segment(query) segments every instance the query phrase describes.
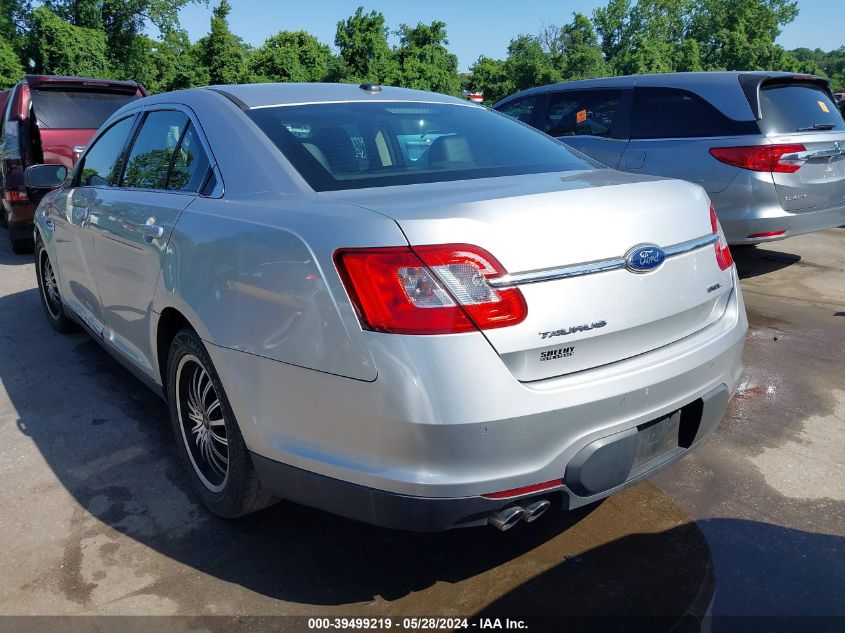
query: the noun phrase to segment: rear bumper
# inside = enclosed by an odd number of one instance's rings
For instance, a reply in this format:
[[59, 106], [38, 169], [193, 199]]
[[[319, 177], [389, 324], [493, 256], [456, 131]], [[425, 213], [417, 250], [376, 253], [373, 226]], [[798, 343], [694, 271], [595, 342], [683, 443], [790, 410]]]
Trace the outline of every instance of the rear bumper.
[[636, 442], [629, 441], [636, 436], [637, 428], [598, 439], [580, 450], [567, 467], [563, 485], [546, 491], [502, 499], [493, 499], [481, 496], [443, 498], [410, 496], [367, 487], [314, 473], [251, 453], [254, 466], [264, 486], [281, 498], [370, 524], [401, 530], [431, 532], [486, 524], [490, 516], [506, 508], [516, 506], [525, 507], [541, 499], [549, 500], [552, 508], [573, 509], [595, 502], [647, 478], [675, 462], [715, 430], [724, 416], [730, 396], [727, 385], [721, 385], [681, 409], [680, 447], [632, 469]]
[[3, 204], [7, 214], [7, 222], [11, 240], [27, 240], [32, 239], [33, 233], [34, 217], [36, 205], [30, 202], [11, 202], [4, 199]]
[[[724, 191], [710, 194], [728, 241], [732, 245], [761, 243], [845, 225], [845, 199], [830, 205], [793, 213], [784, 210], [781, 205], [770, 174], [763, 174], [767, 179], [762, 179], [760, 174], [747, 175], [743, 173]], [[774, 232], [779, 234], [771, 237], [753, 238], [748, 236]]]

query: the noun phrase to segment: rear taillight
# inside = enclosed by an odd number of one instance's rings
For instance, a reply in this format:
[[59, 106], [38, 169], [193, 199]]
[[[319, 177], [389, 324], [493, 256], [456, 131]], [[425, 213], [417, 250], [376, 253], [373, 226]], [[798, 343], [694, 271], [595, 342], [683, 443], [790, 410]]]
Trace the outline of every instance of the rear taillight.
[[13, 202], [25, 202], [29, 201], [28, 194], [26, 190], [9, 190], [5, 192], [5, 197], [8, 201]]
[[733, 263], [733, 259], [726, 238], [718, 220], [715, 209], [712, 204], [710, 207], [710, 216], [711, 226], [713, 234], [717, 235], [718, 239], [714, 245], [715, 249], [716, 258], [718, 265], [721, 270], [727, 270]]
[[365, 329], [381, 332], [403, 334], [449, 334], [514, 325], [524, 320], [527, 314], [527, 307], [520, 291], [516, 288], [494, 289], [487, 280], [501, 276], [506, 272], [495, 258], [479, 247], [460, 244], [448, 245], [339, 250], [334, 256], [341, 277]]
[[28, 84], [25, 82], [19, 86], [17, 93], [17, 108], [15, 112], [16, 119], [19, 121], [25, 121], [28, 115], [30, 107], [30, 89]]
[[778, 144], [757, 146], [710, 148], [710, 153], [721, 162], [745, 169], [762, 172], [793, 173], [799, 170], [803, 164], [804, 160], [792, 160], [782, 158], [786, 155], [805, 151], [804, 145], [798, 144]]

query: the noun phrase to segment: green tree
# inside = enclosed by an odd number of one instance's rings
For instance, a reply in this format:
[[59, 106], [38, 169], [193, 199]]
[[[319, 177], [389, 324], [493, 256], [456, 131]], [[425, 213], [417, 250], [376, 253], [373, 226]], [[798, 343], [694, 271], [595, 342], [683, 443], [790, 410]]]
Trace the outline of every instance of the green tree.
[[795, 71], [800, 67], [798, 61], [773, 41], [780, 35], [782, 26], [791, 22], [798, 16], [797, 0], [698, 0], [690, 21], [690, 36], [699, 42], [701, 62], [705, 69], [750, 70], [761, 69]]
[[245, 64], [249, 50], [240, 38], [231, 32], [227, 19], [232, 7], [227, 0], [221, 0], [220, 4], [214, 8], [211, 23], [210, 33], [197, 42], [199, 55], [201, 62], [208, 72], [210, 84], [230, 84], [240, 82], [245, 76]]
[[824, 76], [830, 79], [833, 92], [840, 92], [845, 91], [845, 46], [838, 49], [827, 52], [820, 49], [799, 48], [787, 52], [798, 61], [800, 72]]
[[110, 73], [105, 32], [94, 29], [75, 26], [64, 20], [46, 7], [37, 7], [32, 14], [32, 26], [28, 35], [29, 43], [29, 51], [33, 64], [33, 69], [36, 73], [101, 77], [109, 77]]
[[544, 49], [539, 37], [528, 35], [520, 35], [511, 41], [508, 47], [508, 56], [505, 62], [505, 70], [508, 77], [516, 91], [539, 85], [560, 82], [563, 78], [561, 72], [555, 66], [551, 57]]
[[508, 75], [505, 61], [484, 56], [480, 56], [476, 62], [470, 67], [465, 88], [471, 92], [483, 92], [485, 102], [494, 103], [514, 92], [514, 85]]
[[617, 63], [622, 57], [622, 53], [628, 49], [630, 36], [630, 24], [629, 17], [631, 9], [631, 0], [610, 0], [606, 6], [597, 8], [593, 14], [593, 22], [604, 58], [611, 72], [618, 73]]
[[18, 56], [13, 47], [7, 40], [0, 40], [0, 90], [4, 90], [12, 86], [23, 77], [24, 71]]
[[354, 15], [338, 22], [335, 41], [340, 53], [339, 58], [333, 66], [332, 80], [351, 82], [370, 82], [384, 84], [394, 84], [398, 78], [398, 64], [388, 43], [388, 30], [383, 13], [375, 11], [365, 14], [363, 7], [358, 7]]
[[[23, 33], [27, 27], [27, 17], [31, 15], [31, 3], [27, 0], [0, 0], [0, 42], [9, 47], [21, 65], [26, 62], [25, 55], [26, 41]], [[4, 66], [11, 64], [11, 60], [5, 52], [2, 57], [6, 58]]]
[[155, 93], [201, 86], [209, 84], [208, 70], [201, 63], [198, 47], [191, 44], [186, 31], [174, 30], [166, 33], [159, 39], [153, 39], [143, 35], [136, 38], [131, 64], [127, 70], [128, 76], [142, 83], [150, 93]]
[[399, 28], [400, 45], [395, 52], [399, 73], [399, 84], [406, 87], [455, 95], [460, 94], [461, 82], [457, 71], [458, 67], [457, 56], [449, 52], [446, 46], [448, 42], [445, 22], [435, 21], [428, 25], [421, 23], [414, 27], [410, 27], [404, 24]]
[[329, 47], [323, 44], [314, 36], [304, 31], [282, 31], [267, 39], [261, 47], [252, 51], [248, 64], [251, 82], [318, 82], [324, 80], [327, 76], [332, 55]]
[[115, 75], [127, 78], [134, 78], [132, 74], [144, 60], [141, 56], [145, 50], [145, 43], [140, 41], [148, 23], [153, 24], [164, 35], [178, 28], [178, 13], [180, 9], [194, 0], [48, 0], [42, 3], [57, 15], [73, 25], [98, 31], [105, 34], [109, 64]]
[[608, 75], [608, 69], [605, 63], [595, 30], [588, 17], [580, 13], [574, 13], [572, 22], [559, 29], [555, 50], [558, 56], [557, 64], [564, 80], [574, 80], [598, 77]]

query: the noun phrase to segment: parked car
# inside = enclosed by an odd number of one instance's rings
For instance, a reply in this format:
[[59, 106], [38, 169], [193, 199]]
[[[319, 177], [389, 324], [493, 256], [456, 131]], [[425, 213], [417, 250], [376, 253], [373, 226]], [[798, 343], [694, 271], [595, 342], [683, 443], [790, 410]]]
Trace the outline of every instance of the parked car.
[[[704, 189], [690, 183], [605, 170], [540, 132], [466, 100], [405, 89], [323, 84], [260, 84], [193, 89], [150, 97], [124, 106], [103, 126], [67, 179], [64, 165], [39, 165], [26, 172], [30, 187], [60, 187], [45, 196], [36, 215], [36, 270], [46, 317], [59, 332], [79, 324], [169, 403], [176, 441], [198, 495], [213, 513], [236, 517], [283, 498], [375, 524], [421, 531], [490, 523], [501, 529], [535, 519], [549, 507], [576, 508], [616, 492], [677, 460], [716, 428], [738, 383], [747, 323], [735, 266]], [[420, 153], [414, 139], [435, 134], [438, 138]]]
[[680, 178], [703, 185], [718, 210], [720, 219], [730, 244], [753, 244], [829, 228], [845, 224], [845, 122], [833, 101], [827, 80], [814, 76], [764, 72], [707, 72], [616, 77], [557, 84], [520, 92], [497, 103], [493, 107], [560, 139], [606, 165], [629, 172]]
[[837, 105], [841, 113], [845, 116], [845, 93], [834, 93], [834, 97]]
[[12, 247], [16, 253], [29, 252], [32, 247], [33, 216], [42, 192], [25, 189], [23, 176], [27, 166], [39, 163], [58, 163], [70, 168], [86, 144], [104, 121], [119, 108], [131, 101], [146, 96], [144, 88], [135, 82], [105, 80], [89, 78], [29, 75], [7, 92], [2, 104], [0, 123], [0, 224], [8, 225]]

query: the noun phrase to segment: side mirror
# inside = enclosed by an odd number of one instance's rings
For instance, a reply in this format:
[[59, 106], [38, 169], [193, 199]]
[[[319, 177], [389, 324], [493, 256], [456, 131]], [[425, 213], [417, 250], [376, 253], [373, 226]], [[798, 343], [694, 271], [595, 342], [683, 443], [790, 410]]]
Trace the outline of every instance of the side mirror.
[[28, 167], [24, 174], [24, 182], [26, 187], [34, 189], [53, 189], [61, 186], [67, 177], [68, 171], [64, 165], [54, 164], [39, 164]]

